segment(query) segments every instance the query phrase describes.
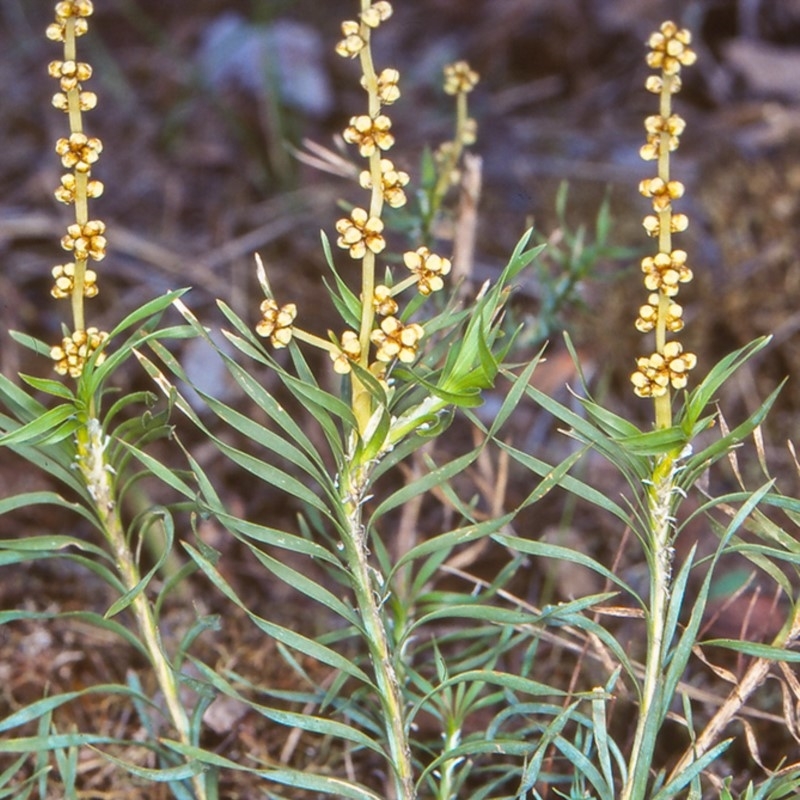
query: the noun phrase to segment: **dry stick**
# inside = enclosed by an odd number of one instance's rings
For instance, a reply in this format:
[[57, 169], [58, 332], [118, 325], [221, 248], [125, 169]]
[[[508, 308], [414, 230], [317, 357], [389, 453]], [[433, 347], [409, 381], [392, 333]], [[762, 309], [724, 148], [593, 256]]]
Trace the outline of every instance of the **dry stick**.
[[[766, 658], [757, 658], [750, 666], [740, 682], [731, 692], [690, 748], [688, 748], [671, 772], [668, 782], [672, 780], [693, 762], [700, 758], [713, 746], [729, 723], [743, 708], [750, 697], [765, 679], [774, 661]], [[800, 638], [800, 606], [798, 606], [789, 632], [783, 636], [780, 635], [773, 640], [772, 646], [784, 649], [788, 648]]]

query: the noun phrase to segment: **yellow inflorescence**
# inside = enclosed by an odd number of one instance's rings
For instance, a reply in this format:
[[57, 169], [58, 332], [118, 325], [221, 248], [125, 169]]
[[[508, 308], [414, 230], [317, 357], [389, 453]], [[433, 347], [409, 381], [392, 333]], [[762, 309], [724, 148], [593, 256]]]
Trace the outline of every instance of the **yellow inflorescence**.
[[[410, 363], [416, 359], [425, 330], [417, 323], [402, 321], [397, 296], [413, 285], [422, 296], [443, 289], [445, 277], [451, 272], [451, 261], [422, 247], [404, 254], [404, 262], [412, 274], [394, 285], [377, 284], [375, 280], [376, 258], [387, 247], [383, 207], [400, 208], [407, 203], [406, 188], [410, 180], [408, 173], [398, 168], [385, 154], [395, 143], [391, 118], [383, 111], [400, 98], [400, 74], [394, 67], [375, 69], [370, 48], [372, 33], [392, 16], [392, 5], [384, 0], [369, 3], [363, 3], [358, 17], [344, 21], [341, 26], [342, 37], [334, 49], [341, 57], [359, 59], [362, 70], [360, 82], [368, 97], [368, 112], [352, 116], [342, 135], [345, 142], [353, 145], [366, 163], [358, 178], [360, 186], [370, 193], [369, 203], [355, 207], [335, 224], [337, 235], [336, 244], [362, 265], [361, 317], [359, 331], [347, 330], [339, 336], [330, 331], [327, 342], [294, 326], [296, 310], [293, 304], [280, 307], [269, 297], [261, 306], [262, 317], [255, 330], [277, 347], [287, 346], [293, 335], [299, 340], [326, 349], [338, 374], [350, 374], [354, 362], [383, 382], [391, 361]], [[461, 99], [474, 88], [479, 77], [465, 61], [445, 67], [445, 90]], [[457, 136], [459, 147], [474, 141], [476, 126], [464, 113]], [[73, 149], [81, 156], [80, 142]]]
[[415, 251], [407, 252], [403, 256], [405, 265], [417, 278], [418, 291], [424, 295], [428, 295], [443, 288], [444, 284], [443, 277], [449, 274], [451, 269], [451, 264], [450, 260], [430, 252], [429, 248], [422, 246]]
[[471, 92], [479, 81], [479, 74], [473, 70], [467, 62], [462, 60], [445, 66], [444, 71], [445, 80], [444, 83], [444, 91], [448, 94], [454, 95]]
[[[631, 377], [635, 393], [642, 397], [667, 398], [671, 389], [683, 389], [687, 384], [687, 373], [696, 365], [695, 354], [683, 352], [680, 342], [666, 340], [666, 334], [680, 331], [684, 324], [682, 307], [673, 299], [678, 293], [680, 285], [693, 279], [685, 251], [672, 248], [672, 235], [686, 230], [689, 221], [687, 215], [673, 212], [673, 203], [684, 195], [685, 187], [681, 182], [670, 178], [670, 153], [676, 150], [685, 127], [684, 119], [670, 112], [671, 98], [680, 88], [679, 70], [694, 63], [696, 56], [690, 47], [691, 33], [672, 22], [666, 22], [649, 39], [648, 65], [660, 71], [659, 75], [649, 77], [645, 85], [648, 90], [660, 95], [661, 114], [650, 116], [645, 120], [646, 142], [639, 152], [643, 160], [658, 160], [658, 175], [640, 182], [639, 192], [651, 200], [653, 212], [644, 218], [643, 225], [649, 235], [658, 239], [659, 252], [645, 258], [641, 262], [645, 288], [650, 292], [646, 303], [640, 307], [635, 327], [644, 334], [655, 330], [656, 346], [652, 355], [637, 358], [637, 368]], [[667, 424], [669, 413], [668, 408], [664, 417], [656, 420], [661, 424]]]
[[[63, 166], [68, 172], [61, 176], [60, 184], [53, 193], [58, 201], [75, 208], [75, 222], [69, 225], [61, 241], [62, 248], [72, 254], [74, 261], [53, 267], [51, 295], [57, 299], [71, 299], [74, 331], [50, 350], [57, 373], [76, 378], [80, 376], [88, 358], [105, 343], [109, 335], [95, 328], [85, 326], [83, 300], [98, 295], [97, 273], [87, 267], [88, 260], [101, 261], [106, 255], [105, 223], [89, 219], [88, 200], [98, 197], [103, 193], [103, 183], [90, 177], [103, 149], [100, 139], [86, 135], [82, 128], [82, 114], [97, 105], [96, 94], [83, 90], [83, 84], [92, 77], [91, 65], [75, 59], [76, 39], [88, 31], [88, 18], [93, 12], [92, 0], [65, 0], [55, 4], [55, 21], [48, 26], [46, 34], [50, 40], [64, 43], [64, 59], [50, 62], [47, 73], [59, 83], [59, 91], [53, 97], [53, 105], [68, 114], [70, 136], [58, 138], [55, 148]], [[101, 353], [97, 359], [98, 364], [103, 358]]]
[[344, 218], [336, 222], [336, 230], [340, 235], [337, 240], [338, 246], [349, 250], [351, 257], [357, 260], [362, 259], [368, 249], [373, 253], [377, 254], [383, 251], [387, 245], [383, 236], [384, 222], [378, 217], [370, 217], [364, 208], [357, 207], [351, 210], [350, 219]]
[[256, 331], [260, 336], [269, 338], [272, 345], [276, 348], [286, 347], [292, 339], [293, 331], [292, 326], [297, 314], [297, 309], [294, 303], [286, 304], [280, 307], [273, 299], [267, 298], [261, 304], [260, 309], [262, 316], [261, 320], [256, 326]]
[[371, 335], [371, 341], [378, 347], [376, 357], [378, 361], [387, 362], [397, 359], [406, 364], [415, 361], [418, 345], [424, 334], [422, 326], [416, 323], [404, 324], [394, 316], [389, 316], [382, 320], [379, 328], [373, 331]]
[[[96, 351], [100, 349], [108, 337], [107, 333], [100, 331], [95, 327], [90, 327], [85, 330], [77, 330], [69, 336], [63, 338], [61, 344], [51, 348], [50, 357], [55, 363], [54, 369], [57, 373], [75, 378], [80, 376], [87, 361]], [[101, 352], [97, 357], [97, 363], [101, 364], [106, 356]]]

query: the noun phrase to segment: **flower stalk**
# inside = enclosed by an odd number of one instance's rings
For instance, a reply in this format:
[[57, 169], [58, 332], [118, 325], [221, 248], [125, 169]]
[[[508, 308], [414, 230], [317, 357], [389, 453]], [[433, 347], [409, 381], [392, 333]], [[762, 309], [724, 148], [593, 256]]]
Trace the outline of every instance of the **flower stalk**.
[[[672, 425], [672, 390], [686, 387], [688, 373], [696, 364], [695, 354], [684, 352], [681, 343], [667, 336], [683, 329], [682, 307], [674, 301], [680, 285], [692, 279], [685, 251], [673, 249], [672, 235], [688, 228], [688, 217], [673, 211], [673, 202], [683, 196], [685, 186], [670, 175], [671, 154], [678, 146], [685, 124], [682, 118], [672, 112], [672, 96], [681, 89], [680, 69], [697, 60], [690, 46], [690, 32], [669, 21], [650, 37], [647, 63], [659, 73], [648, 78], [644, 87], [659, 96], [659, 113], [644, 120], [648, 139], [639, 152], [644, 160], [657, 162], [657, 176], [640, 182], [639, 191], [652, 202], [653, 213], [645, 217], [643, 224], [648, 234], [658, 240], [658, 253], [643, 259], [644, 284], [649, 293], [647, 303], [640, 307], [635, 326], [642, 333], [654, 332], [655, 348], [651, 355], [637, 358], [637, 369], [631, 376], [635, 394], [654, 399], [655, 428], [664, 430]], [[647, 655], [637, 723], [627, 777], [620, 800], [638, 800], [645, 798], [657, 727], [662, 709], [660, 685], [668, 654], [666, 631], [672, 572], [675, 498], [680, 490], [675, 481], [676, 461], [674, 452], [656, 457], [646, 493], [648, 528], [648, 561], [650, 572], [649, 608], [647, 614]]]
[[[394, 418], [388, 408], [393, 394], [391, 371], [395, 364], [410, 365], [416, 362], [425, 333], [424, 325], [408, 319], [401, 311], [398, 297], [413, 288], [424, 297], [443, 289], [452, 263], [424, 245], [402, 254], [403, 262], [410, 274], [384, 285], [376, 281], [377, 258], [386, 249], [384, 210], [404, 206], [409, 176], [385, 156], [395, 143], [391, 119], [384, 111], [400, 97], [398, 70], [392, 68], [376, 69], [371, 46], [373, 32], [392, 16], [392, 5], [384, 0], [359, 0], [359, 18], [343, 21], [336, 53], [359, 62], [362, 86], [367, 95], [366, 112], [351, 117], [342, 137], [367, 161], [359, 176], [359, 185], [369, 192], [369, 202], [351, 208], [349, 215], [336, 221], [337, 245], [360, 265], [360, 288], [356, 330], [330, 331], [328, 341], [296, 326], [297, 308], [293, 303], [280, 305], [273, 295], [262, 266], [257, 273], [265, 295], [256, 332], [277, 348], [287, 347], [292, 339], [327, 351], [336, 373], [350, 378], [350, 403], [355, 423], [352, 431], [345, 431], [342, 465], [339, 476], [343, 548], [382, 707], [385, 734], [394, 777], [387, 788], [395, 799], [410, 800], [415, 796], [403, 687], [396, 671], [389, 629], [381, 608], [390, 588], [380, 584], [380, 575], [370, 564], [368, 539], [363, 514], [374, 468], [383, 455], [427, 424], [452, 401], [429, 394]], [[450, 184], [463, 146], [474, 139], [474, 124], [467, 116], [466, 96], [479, 78], [464, 61], [446, 68], [446, 91], [458, 96], [457, 144], [448, 152], [442, 196]]]
[[[69, 135], [58, 140], [55, 148], [66, 171], [54, 193], [57, 200], [74, 208], [74, 222], [70, 224], [61, 240], [61, 247], [72, 254], [73, 261], [52, 268], [54, 283], [50, 293], [55, 299], [70, 299], [73, 331], [49, 352], [56, 372], [80, 380], [91, 358], [99, 365], [106, 355], [102, 352], [108, 333], [86, 324], [85, 300], [98, 295], [97, 274], [87, 266], [89, 261], [100, 262], [106, 255], [105, 223], [90, 218], [89, 201], [102, 195], [104, 184], [90, 176], [103, 148], [101, 140], [83, 133], [83, 114], [97, 106], [97, 95], [84, 89], [82, 85], [92, 77], [91, 65], [78, 61], [77, 39], [88, 31], [88, 19], [94, 11], [92, 0], [63, 0], [55, 4], [55, 19], [45, 32], [49, 39], [63, 44], [63, 59], [50, 62], [48, 72], [59, 84], [59, 90], [52, 98], [53, 105], [67, 114]], [[108, 438], [99, 419], [96, 394], [79, 381], [79, 395], [83, 395], [76, 409], [81, 424], [75, 435], [75, 464], [89, 493], [103, 534], [113, 554], [117, 571], [126, 592], [133, 592], [142, 580], [136, 555], [131, 549], [116, 498], [114, 470], [107, 457]], [[162, 645], [155, 612], [144, 591], [138, 591], [129, 603], [167, 708], [167, 714], [183, 746], [193, 746], [189, 716], [180, 699], [177, 675]], [[196, 800], [205, 800], [208, 796], [204, 775], [200, 773], [191, 778]]]

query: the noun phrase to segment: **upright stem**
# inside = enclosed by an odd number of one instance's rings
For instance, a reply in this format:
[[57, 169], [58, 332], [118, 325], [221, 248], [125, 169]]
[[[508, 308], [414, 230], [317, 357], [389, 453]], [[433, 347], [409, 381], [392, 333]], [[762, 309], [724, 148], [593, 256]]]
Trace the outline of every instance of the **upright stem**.
[[672, 567], [672, 542], [673, 522], [671, 513], [674, 490], [674, 462], [671, 456], [664, 456], [656, 463], [648, 493], [649, 520], [652, 545], [649, 559], [650, 573], [650, 599], [647, 617], [647, 653], [637, 726], [629, 764], [628, 776], [620, 800], [643, 800], [655, 742], [654, 730], [659, 726], [653, 717], [660, 714], [661, 698], [660, 685], [662, 678], [666, 648], [665, 635]]
[[386, 588], [375, 585], [374, 572], [368, 561], [368, 550], [362, 513], [364, 492], [369, 478], [365, 468], [356, 468], [349, 476], [347, 494], [342, 498], [348, 524], [343, 544], [348, 567], [362, 622], [379, 695], [385, 732], [388, 742], [393, 770], [391, 789], [394, 793], [391, 800], [414, 800], [416, 796], [414, 786], [412, 762], [405, 721], [405, 712], [400, 683], [394, 667], [388, 633], [381, 612], [382, 599], [380, 595]]
[[[104, 533], [113, 553], [118, 571], [126, 591], [132, 590], [139, 582], [141, 578], [138, 566], [127, 541], [123, 524], [120, 517], [110, 476], [110, 468], [106, 461], [104, 450], [103, 431], [100, 423], [92, 414], [77, 434], [78, 465], [94, 502]], [[178, 680], [166, 654], [163, 649], [157, 623], [152, 606], [143, 591], [137, 594], [131, 604], [139, 632], [143, 640], [160, 689], [164, 696], [168, 714], [182, 744], [189, 746], [193, 744], [191, 735], [189, 718], [180, 700]], [[206, 800], [207, 796], [204, 776], [200, 773], [191, 778], [197, 800]]]

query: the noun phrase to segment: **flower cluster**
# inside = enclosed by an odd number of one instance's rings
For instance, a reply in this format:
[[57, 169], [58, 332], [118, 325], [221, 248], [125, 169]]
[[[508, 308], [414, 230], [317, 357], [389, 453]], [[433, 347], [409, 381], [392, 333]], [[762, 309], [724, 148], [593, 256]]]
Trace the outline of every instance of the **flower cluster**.
[[92, 77], [91, 65], [75, 59], [76, 39], [88, 31], [88, 18], [93, 12], [92, 0], [64, 0], [55, 4], [55, 21], [48, 26], [46, 34], [50, 40], [63, 43], [64, 59], [52, 61], [48, 67], [48, 74], [58, 81], [60, 90], [53, 97], [53, 105], [67, 114], [70, 128], [69, 136], [58, 138], [55, 149], [66, 172], [54, 192], [57, 201], [75, 207], [75, 219], [61, 239], [61, 247], [72, 254], [73, 261], [53, 267], [51, 295], [57, 299], [72, 299], [74, 333], [63, 338], [62, 343], [52, 348], [51, 355], [58, 373], [76, 378], [80, 376], [87, 359], [106, 342], [107, 334], [94, 328], [85, 327], [83, 300], [98, 295], [97, 273], [86, 265], [91, 261], [101, 261], [106, 255], [105, 223], [89, 217], [88, 200], [98, 197], [103, 193], [103, 184], [90, 175], [103, 149], [101, 140], [83, 133], [82, 114], [96, 106], [97, 100], [95, 93], [84, 90], [83, 84]]
[[363, 208], [357, 207], [351, 210], [350, 218], [344, 218], [337, 221], [336, 228], [339, 235], [337, 243], [340, 247], [348, 249], [351, 257], [357, 260], [363, 258], [368, 250], [375, 254], [382, 252], [385, 248], [386, 242], [383, 236], [384, 222], [378, 217], [370, 217]]
[[[356, 146], [361, 157], [367, 159], [367, 166], [359, 174], [359, 185], [370, 192], [369, 211], [359, 207], [353, 208], [348, 218], [339, 219], [336, 224], [338, 246], [348, 251], [352, 259], [362, 261], [361, 332], [345, 331], [330, 351], [335, 371], [342, 374], [351, 373], [351, 363], [356, 362], [379, 377], [383, 376], [386, 364], [396, 359], [407, 363], [415, 360], [423, 329], [418, 323], [405, 324], [397, 317], [399, 306], [395, 296], [415, 280], [391, 286], [374, 284], [375, 258], [386, 246], [382, 213], [384, 204], [398, 209], [407, 203], [406, 188], [410, 177], [383, 154], [395, 144], [391, 119], [383, 110], [400, 99], [399, 70], [389, 67], [376, 72], [369, 49], [372, 32], [392, 16], [392, 5], [384, 0], [377, 0], [362, 10], [359, 20], [348, 20], [342, 23], [343, 38], [335, 48], [339, 55], [350, 58], [367, 53], [361, 62], [363, 72], [360, 82], [368, 97], [368, 113], [352, 116], [343, 134], [344, 141]], [[443, 285], [435, 266], [427, 270], [420, 262], [417, 284], [425, 294]], [[374, 363], [370, 363], [370, 344], [375, 345]]]
[[467, 99], [479, 80], [479, 74], [471, 68], [468, 62], [462, 60], [444, 66], [444, 92], [456, 97], [456, 129], [454, 138], [441, 144], [434, 153], [434, 157], [439, 175], [433, 200], [433, 205], [438, 205], [451, 186], [458, 184], [461, 178], [458, 163], [464, 148], [475, 143], [477, 136], [477, 123], [475, 119], [468, 116], [468, 106]]
[[648, 40], [647, 64], [661, 73], [648, 78], [645, 85], [648, 90], [660, 95], [660, 114], [647, 117], [645, 121], [646, 142], [639, 152], [644, 161], [658, 161], [658, 175], [640, 182], [639, 189], [641, 194], [651, 200], [653, 212], [644, 218], [643, 224], [647, 233], [658, 240], [658, 253], [643, 259], [641, 263], [645, 287], [650, 293], [646, 303], [640, 307], [635, 327], [644, 334], [655, 330], [656, 348], [651, 355], [638, 358], [636, 371], [631, 375], [634, 391], [640, 397], [667, 398], [671, 389], [683, 389], [687, 384], [687, 373], [696, 365], [695, 354], [684, 352], [680, 342], [666, 340], [666, 334], [680, 331], [684, 324], [682, 307], [674, 300], [680, 285], [692, 280], [692, 270], [688, 267], [686, 251], [672, 248], [672, 234], [684, 231], [688, 226], [688, 216], [673, 211], [673, 203], [684, 195], [685, 187], [681, 182], [670, 178], [670, 153], [676, 150], [685, 127], [684, 119], [671, 112], [671, 98], [680, 88], [680, 69], [695, 62], [696, 56], [689, 46], [691, 39], [690, 33], [671, 22], [666, 22]]
[[[408, 173], [395, 169], [392, 160], [382, 158], [380, 162], [382, 195], [386, 203], [393, 208], [403, 207], [407, 200], [404, 189], [410, 179]], [[370, 170], [364, 170], [360, 173], [359, 180], [361, 187], [367, 189], [372, 189], [372, 176]]]
[[428, 295], [443, 288], [444, 284], [443, 277], [450, 273], [451, 267], [451, 260], [430, 252], [429, 248], [422, 246], [415, 251], [407, 252], [403, 256], [405, 265], [416, 277], [419, 292], [424, 295]]
[[444, 90], [447, 94], [454, 95], [471, 92], [479, 81], [479, 74], [473, 70], [467, 62], [463, 60], [444, 66]]
[[[63, 337], [61, 344], [51, 348], [50, 357], [55, 363], [54, 369], [59, 374], [76, 378], [80, 376], [87, 361], [95, 352], [99, 350], [108, 338], [108, 334], [92, 326], [85, 330], [77, 330], [69, 336]], [[105, 358], [105, 353], [99, 353], [96, 363], [100, 364]]]
[[377, 347], [376, 357], [378, 361], [389, 362], [397, 358], [400, 362], [409, 363], [415, 361], [418, 345], [424, 334], [422, 326], [416, 323], [403, 324], [396, 316], [388, 316], [381, 321], [379, 328], [372, 331], [371, 340]]
[[391, 148], [395, 142], [394, 137], [389, 131], [392, 122], [388, 116], [381, 114], [373, 118], [368, 115], [361, 115], [352, 117], [348, 128], [344, 130], [343, 137], [346, 142], [357, 145], [361, 156], [369, 157], [379, 149], [385, 151]]
[[360, 22], [355, 20], [345, 20], [341, 26], [343, 37], [336, 46], [336, 53], [344, 57], [355, 59], [367, 45], [369, 29], [374, 29], [391, 16], [393, 11], [391, 4], [385, 0], [379, 0], [370, 5], [360, 16]]
[[[387, 247], [383, 211], [385, 207], [400, 208], [407, 203], [406, 189], [410, 176], [385, 155], [395, 144], [391, 119], [384, 111], [400, 98], [400, 73], [394, 68], [375, 69], [370, 49], [372, 35], [392, 14], [392, 5], [385, 0], [362, 2], [358, 18], [346, 20], [341, 24], [342, 38], [336, 46], [336, 53], [345, 58], [358, 58], [362, 72], [360, 83], [367, 96], [366, 113], [354, 114], [342, 134], [344, 141], [352, 145], [366, 162], [358, 177], [359, 185], [370, 193], [369, 202], [357, 205], [335, 223], [337, 246], [347, 251], [351, 259], [361, 262], [360, 320], [357, 330], [349, 329], [340, 334], [330, 331], [327, 339], [323, 339], [295, 325], [297, 310], [294, 304], [278, 306], [264, 277], [262, 284], [267, 298], [261, 305], [261, 318], [255, 330], [275, 347], [286, 347], [293, 338], [326, 350], [337, 374], [353, 374], [353, 406], [360, 423], [368, 419], [370, 400], [364, 401], [365, 390], [357, 375], [366, 370], [383, 383], [392, 362], [412, 363], [417, 357], [424, 330], [420, 324], [409, 321], [401, 311], [398, 296], [412, 287], [424, 297], [444, 288], [446, 276], [451, 272], [451, 261], [424, 247], [404, 253], [403, 260], [411, 274], [399, 280], [376, 281], [376, 259]], [[476, 125], [466, 114], [465, 98], [477, 82], [478, 76], [465, 61], [447, 66], [445, 73], [445, 90], [457, 96], [459, 111], [456, 140], [450, 173], [455, 166], [462, 146], [474, 140]], [[84, 153], [77, 142], [68, 152]]]
[[261, 337], [269, 338], [272, 345], [276, 348], [286, 347], [292, 339], [293, 331], [293, 323], [297, 314], [297, 309], [294, 303], [286, 304], [280, 307], [272, 298], [267, 298], [261, 304], [260, 309], [262, 316], [261, 320], [256, 326], [256, 331]]

